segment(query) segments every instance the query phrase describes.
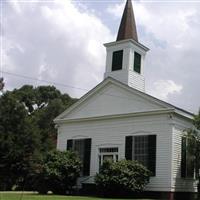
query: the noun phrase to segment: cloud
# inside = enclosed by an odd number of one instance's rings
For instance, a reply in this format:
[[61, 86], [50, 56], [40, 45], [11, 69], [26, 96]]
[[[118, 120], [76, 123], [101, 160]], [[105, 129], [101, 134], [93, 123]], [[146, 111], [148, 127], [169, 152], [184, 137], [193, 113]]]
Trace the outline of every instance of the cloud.
[[118, 3], [113, 5], [109, 5], [106, 10], [110, 15], [111, 13], [111, 16], [116, 18], [117, 19], [121, 18], [121, 17], [123, 13], [125, 2], [124, 0], [122, 3]]
[[170, 80], [159, 80], [155, 82], [154, 83], [152, 88], [153, 90], [149, 92], [154, 96], [155, 96], [163, 100], [167, 101], [170, 95], [176, 94], [180, 94], [183, 88], [183, 86], [181, 85], [176, 84], [174, 81]]
[[[124, 2], [120, 3], [108, 3], [107, 9], [101, 9], [104, 3], [103, 1], [95, 2], [93, 7], [91, 2], [83, 1], [82, 3], [70, 0], [65, 1], [61, 0], [57, 0], [52, 2], [46, 1], [23, 2], [11, 0], [4, 4], [3, 15], [3, 49], [2, 53], [3, 57], [3, 70], [23, 75], [29, 76], [73, 86], [73, 87], [87, 89], [82, 90], [66, 87], [56, 86], [61, 90], [70, 94], [70, 95], [79, 97], [98, 83], [103, 80], [103, 74], [105, 70], [105, 63], [106, 53], [102, 44], [108, 42], [114, 41], [124, 6]], [[192, 111], [196, 112], [200, 105], [200, 94], [197, 87], [200, 83], [199, 75], [200, 71], [199, 62], [200, 64], [200, 36], [200, 3], [161, 2], [133, 1], [133, 4], [138, 32], [140, 42], [151, 49], [146, 56], [145, 67], [146, 89], [147, 93], [151, 93], [155, 88], [160, 79], [166, 81], [171, 80], [175, 85], [182, 86], [182, 91], [168, 92], [167, 96], [164, 95], [168, 102]], [[6, 85], [6, 89], [12, 89], [27, 83], [36, 85], [45, 83], [38, 81], [24, 79], [6, 74], [4, 74]], [[163, 95], [158, 92], [153, 94], [158, 97]]]
[[[3, 26], [4, 33], [3, 38], [4, 50], [3, 48], [4, 57], [3, 70], [19, 74], [60, 83], [71, 86], [88, 90], [93, 87], [103, 79], [103, 73], [105, 69], [105, 50], [102, 43], [111, 41], [113, 37], [110, 31], [95, 14], [85, 7], [77, 6], [70, 0], [66, 1], [58, 0], [50, 3], [46, 2], [34, 2], [21, 3], [17, 1], [8, 1], [4, 15], [5, 18]], [[20, 86], [26, 83], [37, 85], [45, 83], [18, 78], [20, 77], [9, 76], [5, 74], [6, 88], [9, 89]], [[73, 96], [80, 96], [87, 91], [72, 88], [62, 87], [61, 89]]]

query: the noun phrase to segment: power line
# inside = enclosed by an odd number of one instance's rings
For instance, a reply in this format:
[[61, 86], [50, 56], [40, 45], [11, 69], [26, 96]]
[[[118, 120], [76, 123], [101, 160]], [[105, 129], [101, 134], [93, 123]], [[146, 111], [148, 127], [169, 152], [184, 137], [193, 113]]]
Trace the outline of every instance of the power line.
[[80, 90], [89, 91], [89, 89], [81, 88], [72, 86], [72, 85], [65, 84], [56, 82], [54, 82], [46, 80], [33, 77], [19, 74], [11, 72], [4, 71], [0, 71], [3, 73], [11, 76], [21, 77], [22, 78], [36, 81], [43, 82], [54, 85], [56, 85], [64, 87], [76, 89]]
[[[48, 81], [49, 80], [40, 79], [33, 77], [28, 76], [15, 73], [4, 71], [2, 71], [2, 73], [12, 76], [14, 76], [26, 79], [37, 81], [44, 82], [49, 84], [56, 85], [69, 88], [80, 90], [88, 92], [89, 90], [90, 89], [81, 88], [70, 85], [65, 84], [56, 82]], [[122, 99], [133, 100], [132, 98], [128, 98], [123, 96], [119, 96], [114, 94], [102, 93], [101, 93], [102, 95], [114, 97]]]

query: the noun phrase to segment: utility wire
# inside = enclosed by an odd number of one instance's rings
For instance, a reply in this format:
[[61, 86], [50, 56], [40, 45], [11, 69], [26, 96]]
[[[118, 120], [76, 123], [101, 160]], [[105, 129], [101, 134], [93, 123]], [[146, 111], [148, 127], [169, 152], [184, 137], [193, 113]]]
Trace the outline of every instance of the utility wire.
[[[54, 85], [56, 85], [60, 86], [74, 89], [79, 90], [80, 90], [88, 92], [89, 90], [90, 89], [81, 88], [70, 85], [65, 84], [61, 83], [48, 81], [49, 80], [40, 79], [33, 77], [23, 75], [15, 73], [4, 71], [2, 71], [2, 73], [12, 76], [14, 76], [30, 80], [38, 81], [43, 82]], [[104, 93], [105, 92], [101, 93], [99, 93], [106, 96], [110, 96], [118, 98], [130, 100], [131, 100], [132, 102], [133, 98], [129, 98], [122, 96], [117, 96], [119, 95]], [[134, 99], [134, 101], [138, 101], [139, 103], [139, 100]]]
[[72, 85], [63, 84], [63, 83], [54, 82], [46, 80], [33, 77], [19, 74], [5, 71], [1, 71], [2, 73], [13, 76], [20, 77], [25, 79], [37, 81], [44, 82], [49, 84], [58, 85], [64, 87], [66, 87], [80, 90], [89, 91], [89, 89], [80, 88], [72, 86]]

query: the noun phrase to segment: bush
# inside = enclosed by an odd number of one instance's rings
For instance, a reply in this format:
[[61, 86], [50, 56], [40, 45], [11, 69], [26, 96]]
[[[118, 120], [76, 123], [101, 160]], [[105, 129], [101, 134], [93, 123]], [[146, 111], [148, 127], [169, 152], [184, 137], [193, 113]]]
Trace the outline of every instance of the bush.
[[76, 154], [70, 151], [60, 152], [62, 151], [53, 151], [47, 154], [39, 168], [39, 173], [34, 177], [35, 181], [35, 187], [36, 191], [37, 191], [44, 194], [48, 191], [51, 191], [56, 194], [66, 194], [66, 191], [71, 192], [74, 185], [75, 187], [77, 179], [79, 176], [81, 167], [81, 163], [79, 159]]
[[96, 175], [95, 180], [98, 189], [99, 189], [100, 193], [106, 195], [106, 196], [113, 195], [124, 195], [128, 193], [129, 192], [139, 192], [144, 190], [145, 185], [149, 182], [150, 174], [149, 170], [148, 170], [142, 165], [135, 161], [121, 160], [122, 161], [115, 162], [105, 161], [100, 169], [100, 172]]

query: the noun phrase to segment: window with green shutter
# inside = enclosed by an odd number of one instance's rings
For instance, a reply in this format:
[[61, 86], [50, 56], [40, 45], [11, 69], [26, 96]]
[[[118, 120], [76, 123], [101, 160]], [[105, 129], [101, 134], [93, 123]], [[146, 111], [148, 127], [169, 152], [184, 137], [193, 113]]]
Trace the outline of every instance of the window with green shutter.
[[181, 148], [181, 177], [185, 178], [186, 176], [186, 138], [184, 137], [182, 137]]
[[191, 139], [190, 139], [186, 137], [182, 137], [181, 148], [181, 177], [184, 178], [194, 178], [195, 167], [194, 162], [194, 156], [192, 152], [192, 144], [193, 146]]
[[123, 57], [123, 50], [121, 50], [113, 52], [112, 61], [112, 71], [121, 70], [122, 69]]
[[136, 160], [145, 166], [152, 172], [152, 176], [155, 176], [156, 174], [156, 135], [144, 135], [140, 136], [127, 136], [125, 142], [125, 156], [127, 160]]
[[75, 152], [76, 152], [79, 157], [81, 161], [83, 166], [81, 172], [81, 176], [89, 176], [90, 174], [90, 169], [91, 151], [91, 138], [86, 138], [88, 139], [81, 139], [67, 140], [67, 150], [71, 150]]
[[141, 55], [139, 53], [135, 52], [134, 53], [134, 71], [138, 73], [141, 73]]

